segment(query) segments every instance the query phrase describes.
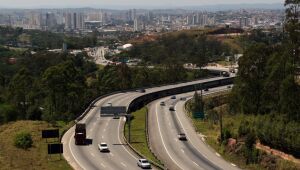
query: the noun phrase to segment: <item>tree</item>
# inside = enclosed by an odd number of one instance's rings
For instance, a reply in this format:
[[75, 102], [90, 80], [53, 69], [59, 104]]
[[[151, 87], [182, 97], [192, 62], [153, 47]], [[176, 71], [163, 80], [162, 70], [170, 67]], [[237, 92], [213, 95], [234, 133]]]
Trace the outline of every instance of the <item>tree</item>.
[[263, 44], [255, 44], [248, 48], [245, 52], [243, 57], [239, 61], [239, 70], [238, 75], [235, 81], [235, 86], [233, 87], [231, 107], [235, 107], [233, 109], [245, 114], [253, 113], [255, 114], [260, 113], [263, 100], [262, 95], [263, 84], [267, 74], [265, 69], [266, 65], [269, 55], [269, 50], [267, 46]]
[[299, 62], [300, 52], [299, 54], [300, 46], [300, 1], [298, 0], [287, 0], [285, 1], [286, 13], [286, 19], [285, 28], [288, 33], [288, 40], [291, 42], [289, 42], [291, 45], [292, 55], [295, 63]]
[[[66, 118], [70, 119], [74, 117], [80, 109], [80, 108], [85, 106], [80, 105], [84, 99], [85, 80], [83, 76], [79, 70], [75, 67], [72, 61], [67, 61], [55, 66], [50, 67], [43, 73], [42, 80], [48, 101], [48, 110], [50, 117], [55, 116], [50, 119], [58, 119], [60, 115], [59, 113], [73, 113]], [[67, 119], [63, 118], [61, 119]]]
[[199, 95], [196, 90], [193, 97], [193, 102], [192, 109], [191, 109], [193, 113], [199, 112], [203, 112], [204, 110], [204, 103], [202, 99], [202, 94]]
[[18, 72], [12, 79], [9, 85], [9, 96], [10, 100], [18, 109], [20, 113], [21, 119], [24, 119], [26, 115], [28, 107], [31, 105], [29, 95], [32, 90], [33, 80], [34, 82], [34, 80], [29, 71], [27, 68], [23, 68], [18, 71]]
[[288, 116], [289, 120], [294, 120], [299, 121], [300, 119], [300, 111], [299, 113], [300, 107], [300, 102], [299, 104], [300, 98], [300, 90], [299, 85], [296, 84], [293, 75], [291, 75], [284, 79], [280, 86], [280, 102], [279, 100], [280, 106], [280, 111]]

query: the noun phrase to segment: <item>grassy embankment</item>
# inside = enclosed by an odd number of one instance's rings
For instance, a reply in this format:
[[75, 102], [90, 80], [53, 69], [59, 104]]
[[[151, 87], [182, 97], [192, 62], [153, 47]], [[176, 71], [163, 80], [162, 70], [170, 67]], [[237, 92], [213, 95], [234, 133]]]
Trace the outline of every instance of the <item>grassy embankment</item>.
[[[63, 156], [55, 155], [48, 156], [47, 151], [47, 145], [46, 140], [41, 138], [41, 130], [45, 129], [54, 128], [49, 124], [42, 121], [19, 121], [6, 124], [0, 126], [0, 170], [23, 169], [34, 169], [57, 170], [67, 170], [72, 169], [69, 165], [66, 160], [64, 160]], [[25, 131], [30, 132], [33, 140], [33, 146], [27, 150], [19, 149], [14, 146], [14, 138], [16, 134], [21, 131]], [[57, 122], [57, 125], [61, 132], [71, 126], [71, 124], [67, 125], [62, 122]], [[48, 143], [53, 142], [57, 142], [59, 139], [48, 139]]]
[[[218, 138], [220, 134], [220, 127], [218, 123], [214, 124], [212, 121], [208, 120], [193, 119], [190, 111], [188, 115], [192, 120], [194, 126], [197, 132], [202, 134], [206, 136], [206, 143], [208, 144], [226, 160], [235, 164], [241, 168], [244, 169], [256, 170], [259, 169], [268, 169], [260, 164], [246, 164], [245, 158], [240, 155], [227, 151], [225, 145], [219, 145]], [[256, 119], [255, 115], [244, 115], [240, 114], [236, 115], [230, 115], [227, 111], [226, 105], [223, 105], [214, 109], [223, 112], [223, 127], [229, 128], [231, 130], [233, 138], [237, 138], [236, 137], [238, 133], [238, 129], [242, 121], [243, 120], [247, 120], [252, 123]], [[278, 158], [276, 164], [276, 169], [283, 170], [293, 170], [300, 169], [300, 166], [288, 161]], [[216, 94], [212, 94], [204, 97], [204, 102], [211, 98], [215, 96], [222, 95], [226, 94], [228, 92], [223, 92]]]
[[[132, 112], [133, 118], [131, 122], [131, 144], [134, 148], [148, 159], [158, 164], [162, 165], [160, 161], [153, 155], [148, 146], [146, 136], [146, 118], [147, 108], [145, 107], [141, 109], [133, 113]], [[126, 124], [125, 129], [125, 137], [128, 138], [128, 127]]]

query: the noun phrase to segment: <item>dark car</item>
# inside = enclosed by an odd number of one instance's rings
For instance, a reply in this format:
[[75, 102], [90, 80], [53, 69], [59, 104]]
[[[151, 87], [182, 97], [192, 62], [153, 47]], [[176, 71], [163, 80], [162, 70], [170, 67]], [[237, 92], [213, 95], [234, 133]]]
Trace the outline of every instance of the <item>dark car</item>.
[[137, 92], [144, 93], [147, 91], [144, 89], [138, 89]]
[[169, 111], [175, 111], [175, 110], [174, 106], [170, 106], [169, 109]]
[[186, 141], [187, 139], [185, 134], [184, 133], [180, 133], [179, 135], [178, 133], [178, 139], [182, 141]]
[[176, 99], [176, 96], [172, 96], [171, 99]]

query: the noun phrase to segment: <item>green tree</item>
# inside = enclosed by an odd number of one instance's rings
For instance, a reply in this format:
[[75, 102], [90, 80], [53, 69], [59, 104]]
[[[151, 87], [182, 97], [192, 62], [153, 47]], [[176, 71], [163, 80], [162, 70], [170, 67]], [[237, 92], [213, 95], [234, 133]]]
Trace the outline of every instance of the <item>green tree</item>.
[[279, 104], [280, 102], [280, 111], [288, 116], [289, 120], [293, 120], [300, 121], [300, 111], [299, 113], [300, 107], [300, 102], [299, 104], [300, 98], [300, 90], [299, 85], [295, 82], [293, 74], [284, 79], [280, 86], [280, 99]]
[[290, 42], [292, 53], [293, 58], [294, 62], [295, 63], [299, 62], [300, 52], [299, 54], [300, 47], [299, 49], [300, 43], [300, 1], [298, 0], [285, 0], [286, 14], [286, 19], [285, 28], [288, 33], [288, 38]]
[[34, 80], [30, 73], [28, 69], [24, 68], [23, 68], [18, 71], [18, 72], [12, 79], [9, 85], [9, 96], [10, 100], [18, 109], [21, 114], [19, 115], [21, 116], [20, 119], [24, 119], [26, 116], [27, 110], [31, 103], [30, 102], [30, 93], [33, 89], [33, 82]]
[[269, 50], [267, 46], [263, 44], [255, 44], [246, 50], [243, 57], [239, 61], [239, 70], [238, 75], [235, 81], [235, 85], [233, 88], [233, 92], [231, 98], [232, 99], [231, 106], [235, 108], [234, 110], [238, 111], [242, 113], [247, 113], [245, 114], [253, 113], [255, 114], [260, 113], [263, 101], [262, 94], [263, 84], [266, 77], [266, 72], [265, 68], [269, 54]]
[[64, 62], [64, 63], [54, 66], [48, 68], [43, 74], [42, 79], [48, 100], [49, 102], [48, 109], [47, 109], [51, 117], [55, 119], [59, 118], [60, 114], [58, 113], [72, 113], [66, 118], [64, 117], [63, 119], [70, 119], [74, 117], [77, 113], [75, 112], [79, 111], [82, 106], [81, 104], [85, 98], [84, 99], [85, 80], [83, 76], [79, 70], [74, 66], [73, 62], [69, 61]]

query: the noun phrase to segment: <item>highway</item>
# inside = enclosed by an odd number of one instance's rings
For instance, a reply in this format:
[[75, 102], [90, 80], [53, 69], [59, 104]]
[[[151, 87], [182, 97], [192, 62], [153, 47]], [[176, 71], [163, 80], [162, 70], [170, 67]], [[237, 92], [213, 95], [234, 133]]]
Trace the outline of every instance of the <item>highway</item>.
[[[130, 150], [128, 146], [126, 146], [123, 137], [123, 129], [125, 121], [125, 118], [115, 119], [108, 117], [100, 117], [100, 107], [108, 104], [106, 103], [112, 103], [113, 106], [128, 106], [133, 99], [144, 94], [162, 90], [177, 87], [198, 83], [205, 81], [209, 81], [223, 79], [222, 77], [214, 78], [186, 83], [179, 84], [146, 89], [146, 93], [133, 92], [121, 93], [115, 94], [104, 98], [97, 101], [94, 108], [90, 110], [86, 116], [79, 123], [85, 123], [87, 127], [87, 137], [91, 143], [85, 146], [75, 145], [74, 138], [74, 132], [75, 126], [69, 129], [64, 135], [62, 139], [62, 142], [64, 146], [64, 151], [63, 155], [70, 164], [74, 169], [83, 169], [87, 170], [100, 169], [110, 169], [114, 170], [119, 169], [131, 169], [129, 170], [139, 169], [137, 166], [137, 160], [140, 158]], [[100, 153], [97, 146], [101, 142], [106, 142], [110, 149], [111, 153]]]
[[[150, 144], [153, 150], [160, 160], [162, 160], [167, 168], [173, 170], [177, 169], [188, 170], [198, 170], [202, 169], [209, 170], [221, 169], [230, 170], [238, 169], [235, 165], [225, 161], [221, 158], [219, 154], [214, 151], [203, 142], [201, 135], [197, 134], [190, 119], [186, 116], [184, 108], [185, 101], [178, 99], [181, 97], [189, 98], [193, 96], [194, 92], [178, 95], [175, 100], [168, 97], [154, 101], [148, 105], [149, 110], [148, 114], [149, 126], [149, 134]], [[180, 133], [185, 133], [187, 137], [188, 141], [179, 141], [177, 135]], [[225, 87], [210, 89], [210, 92], [204, 92], [204, 94], [211, 93], [222, 90], [227, 87]], [[175, 106], [175, 111], [168, 111], [171, 105]], [[160, 105], [162, 101], [166, 103], [165, 107]]]

